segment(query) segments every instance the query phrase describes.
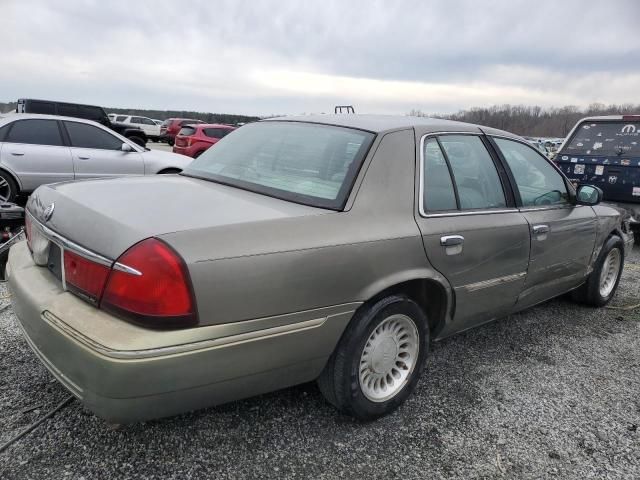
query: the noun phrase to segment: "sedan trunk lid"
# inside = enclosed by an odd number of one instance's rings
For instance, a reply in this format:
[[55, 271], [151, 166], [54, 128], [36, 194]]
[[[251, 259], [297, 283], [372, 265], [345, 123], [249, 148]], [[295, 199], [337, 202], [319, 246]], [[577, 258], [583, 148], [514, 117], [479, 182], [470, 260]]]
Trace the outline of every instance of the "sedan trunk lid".
[[[146, 238], [179, 231], [326, 213], [330, 211], [302, 205], [199, 179], [177, 175], [158, 175], [160, 176], [116, 178], [61, 183], [43, 186], [37, 189], [28, 202], [27, 209], [36, 219], [60, 235], [96, 253], [115, 260], [129, 247]], [[47, 221], [45, 212], [51, 204], [55, 205], [53, 213]]]

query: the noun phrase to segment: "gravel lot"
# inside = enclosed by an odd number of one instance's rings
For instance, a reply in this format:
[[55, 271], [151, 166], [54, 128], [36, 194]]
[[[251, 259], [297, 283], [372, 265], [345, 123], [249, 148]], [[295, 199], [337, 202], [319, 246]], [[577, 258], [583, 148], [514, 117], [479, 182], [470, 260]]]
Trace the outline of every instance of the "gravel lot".
[[[74, 402], [0, 455], [0, 478], [277, 478], [614, 478], [640, 479], [640, 310], [588, 309], [560, 299], [436, 344], [416, 394], [395, 414], [370, 424], [360, 424], [337, 414], [324, 401], [313, 383], [239, 402], [164, 420], [134, 425], [114, 431]], [[61, 401], [68, 395], [35, 358], [21, 337], [10, 307], [0, 314], [0, 445]], [[617, 307], [640, 303], [640, 247], [627, 260], [623, 281], [612, 306]], [[3, 284], [0, 288], [0, 303], [9, 301]]]

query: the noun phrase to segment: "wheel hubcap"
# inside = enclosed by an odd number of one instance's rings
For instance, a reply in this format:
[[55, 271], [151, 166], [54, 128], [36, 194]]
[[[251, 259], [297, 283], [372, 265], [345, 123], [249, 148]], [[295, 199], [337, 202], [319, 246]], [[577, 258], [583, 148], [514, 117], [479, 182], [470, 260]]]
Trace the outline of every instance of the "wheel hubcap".
[[614, 247], [608, 254], [604, 261], [600, 276], [599, 289], [600, 295], [605, 298], [611, 294], [615, 286], [619, 273], [621, 265], [621, 257], [620, 250]]
[[361, 354], [359, 374], [360, 389], [368, 400], [375, 402], [383, 402], [395, 396], [409, 380], [415, 366], [419, 352], [419, 335], [415, 324], [412, 319], [404, 315], [396, 314], [385, 319], [370, 335]]
[[8, 182], [4, 178], [0, 177], [0, 202], [4, 203], [5, 202], [10, 198], [12, 191], [11, 193], [11, 188]]

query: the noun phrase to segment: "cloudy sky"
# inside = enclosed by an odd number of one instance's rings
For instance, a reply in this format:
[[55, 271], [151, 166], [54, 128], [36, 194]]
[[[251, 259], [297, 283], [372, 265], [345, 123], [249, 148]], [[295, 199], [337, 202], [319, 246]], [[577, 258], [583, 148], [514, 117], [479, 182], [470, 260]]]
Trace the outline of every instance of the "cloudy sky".
[[506, 103], [551, 106], [640, 102], [640, 0], [575, 1], [519, 0], [366, 1], [346, 0], [209, 1], [119, 0], [0, 0], [0, 101], [13, 101], [20, 97], [48, 98], [97, 104], [105, 106], [190, 110], [263, 115], [331, 111], [334, 104], [353, 104], [359, 112], [394, 113], [403, 114], [413, 109], [436, 113], [452, 112], [462, 108]]

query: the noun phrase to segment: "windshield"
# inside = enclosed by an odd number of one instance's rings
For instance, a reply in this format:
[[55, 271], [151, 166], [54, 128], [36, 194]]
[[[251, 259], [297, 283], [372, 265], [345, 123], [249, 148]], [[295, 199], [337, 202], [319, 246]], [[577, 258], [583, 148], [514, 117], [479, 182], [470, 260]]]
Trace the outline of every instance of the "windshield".
[[343, 208], [356, 175], [374, 137], [372, 133], [346, 128], [297, 122], [268, 121], [246, 125], [229, 134], [195, 160], [184, 170], [184, 174], [212, 180], [249, 190], [308, 205], [339, 210]]
[[613, 155], [617, 155], [640, 156], [640, 122], [626, 122], [622, 121], [616, 122], [585, 122], [579, 125], [574, 134], [562, 152], [567, 154], [608, 156]]

